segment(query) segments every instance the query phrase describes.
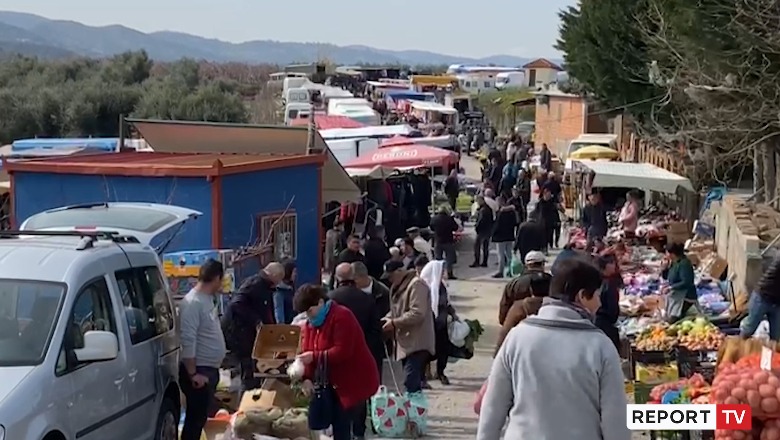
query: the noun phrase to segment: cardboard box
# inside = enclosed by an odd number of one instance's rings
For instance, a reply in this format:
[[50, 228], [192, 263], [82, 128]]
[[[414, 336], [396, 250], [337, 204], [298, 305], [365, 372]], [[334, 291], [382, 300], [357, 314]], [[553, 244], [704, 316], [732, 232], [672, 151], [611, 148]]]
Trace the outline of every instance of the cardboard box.
[[238, 407], [238, 411], [246, 411], [254, 408], [269, 409], [275, 407], [285, 410], [293, 407], [296, 399], [295, 394], [291, 387], [276, 379], [269, 379], [264, 381], [263, 385], [258, 389], [250, 390], [243, 393], [240, 403]]
[[301, 336], [301, 328], [296, 325], [264, 325], [259, 327], [253, 350], [252, 358], [257, 362], [257, 369], [260, 375], [279, 376], [286, 376], [286, 372], [287, 368], [294, 360], [299, 351]]

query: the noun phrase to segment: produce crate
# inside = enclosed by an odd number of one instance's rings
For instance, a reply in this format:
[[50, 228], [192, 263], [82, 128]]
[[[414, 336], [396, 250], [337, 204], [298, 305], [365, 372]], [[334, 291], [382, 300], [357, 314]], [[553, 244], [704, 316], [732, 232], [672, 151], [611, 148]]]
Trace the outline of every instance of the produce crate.
[[634, 404], [646, 404], [650, 399], [650, 393], [655, 386], [655, 385], [646, 384], [635, 382], [633, 386]]
[[678, 347], [677, 354], [678, 369], [680, 377], [689, 378], [698, 373], [702, 375], [708, 383], [712, 383], [715, 375], [716, 369], [718, 350], [705, 350], [693, 351], [689, 350], [684, 347]]
[[650, 431], [650, 440], [690, 440], [689, 431]]
[[652, 365], [664, 365], [673, 363], [676, 358], [676, 353], [673, 351], [638, 351], [635, 347], [631, 347], [630, 358], [630, 363], [631, 369], [630, 374], [632, 380], [636, 380], [637, 364]]

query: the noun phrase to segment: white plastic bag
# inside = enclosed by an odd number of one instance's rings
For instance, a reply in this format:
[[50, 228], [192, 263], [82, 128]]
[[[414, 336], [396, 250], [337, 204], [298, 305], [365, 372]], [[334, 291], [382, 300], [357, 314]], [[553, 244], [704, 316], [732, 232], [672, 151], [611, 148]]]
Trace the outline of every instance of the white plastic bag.
[[448, 324], [448, 333], [449, 339], [452, 344], [457, 347], [463, 347], [465, 344], [465, 340], [468, 336], [471, 331], [469, 325], [465, 322], [461, 320], [454, 320]]
[[302, 379], [305, 372], [305, 365], [301, 360], [296, 358], [290, 365], [287, 370], [287, 375], [296, 382]]

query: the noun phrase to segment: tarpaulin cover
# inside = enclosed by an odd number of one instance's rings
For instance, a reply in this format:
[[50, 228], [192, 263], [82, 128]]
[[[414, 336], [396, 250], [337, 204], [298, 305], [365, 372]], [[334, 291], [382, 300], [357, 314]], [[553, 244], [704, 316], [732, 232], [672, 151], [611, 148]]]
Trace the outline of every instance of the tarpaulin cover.
[[382, 148], [377, 150], [371, 154], [358, 157], [344, 164], [344, 168], [368, 168], [380, 165], [390, 167], [437, 167], [450, 165], [456, 163], [458, 159], [458, 155], [453, 152], [433, 147], [429, 147], [421, 145], [409, 145], [405, 146]]

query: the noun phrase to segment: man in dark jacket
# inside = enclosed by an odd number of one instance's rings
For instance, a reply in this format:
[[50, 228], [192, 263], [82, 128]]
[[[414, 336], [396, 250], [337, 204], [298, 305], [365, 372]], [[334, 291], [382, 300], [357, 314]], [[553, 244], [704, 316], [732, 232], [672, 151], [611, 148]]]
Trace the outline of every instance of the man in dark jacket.
[[548, 147], [546, 143], [543, 143], [540, 152], [540, 167], [548, 172], [552, 170], [552, 154]]
[[520, 191], [518, 187], [514, 186], [511, 191], [511, 198], [508, 199], [508, 204], [513, 205], [517, 214], [518, 218], [518, 224], [525, 222], [527, 217], [527, 213], [526, 206], [521, 196], [520, 195]]
[[532, 189], [531, 188], [531, 180], [526, 170], [522, 169], [518, 173], [517, 181], [516, 185], [519, 191], [519, 194], [523, 201], [524, 206], [528, 206], [530, 202]]
[[444, 183], [444, 192], [454, 213], [456, 212], [457, 206], [457, 200], [460, 190], [460, 186], [458, 176], [458, 170], [452, 169], [449, 175], [446, 179]]
[[444, 259], [449, 279], [455, 279], [453, 269], [456, 259], [456, 248], [454, 234], [460, 227], [444, 205], [433, 218], [431, 222], [431, 228], [434, 234], [434, 258], [438, 260]]
[[620, 311], [619, 304], [620, 289], [622, 288], [622, 280], [617, 270], [617, 263], [612, 255], [599, 257], [598, 261], [598, 265], [602, 273], [603, 281], [600, 295], [601, 299], [601, 306], [597, 312], [594, 323], [598, 327], [608, 336], [615, 346], [618, 351], [620, 350], [620, 340], [618, 328], [616, 326]]
[[489, 252], [490, 237], [492, 233], [494, 221], [494, 217], [493, 210], [487, 205], [483, 196], [477, 196], [476, 199], [478, 206], [475, 226], [476, 236], [474, 246], [474, 261], [470, 267], [479, 267], [477, 266], [487, 267]]
[[[366, 242], [364, 246], [364, 262], [370, 276], [378, 279], [383, 274], [384, 268], [384, 263], [389, 260], [391, 256], [387, 245], [385, 241], [385, 230], [383, 226], [379, 225], [374, 227], [369, 234], [370, 238]], [[358, 262], [359, 260], [354, 261]]]
[[548, 248], [553, 248], [557, 246], [555, 239], [555, 232], [556, 228], [560, 228], [560, 205], [557, 200], [554, 199], [552, 193], [547, 187], [542, 190], [542, 195], [537, 204], [537, 208], [539, 211], [545, 230], [545, 235]]
[[591, 248], [594, 242], [602, 239], [608, 231], [607, 211], [602, 202], [600, 194], [594, 191], [589, 196], [589, 204], [583, 208], [581, 223], [585, 230], [588, 242], [588, 248]]
[[538, 251], [531, 251], [526, 257], [524, 261], [525, 266], [523, 274], [512, 279], [505, 287], [499, 305], [499, 324], [503, 325], [509, 310], [516, 301], [523, 300], [531, 296], [531, 281], [536, 277], [541, 277], [549, 281], [553, 277], [544, 270], [546, 259], [544, 254]]
[[345, 263], [350, 263], [358, 261], [365, 263], [365, 257], [361, 250], [361, 239], [356, 235], [352, 235], [348, 237], [346, 242], [347, 246], [337, 255], [333, 271], [329, 284], [329, 288], [333, 288], [336, 287], [335, 267], [340, 264]]
[[[374, 300], [377, 313], [380, 317], [386, 316], [390, 310], [390, 289], [376, 279], [368, 275], [365, 266], [361, 262], [356, 262], [352, 264], [355, 286]], [[378, 365], [381, 382], [382, 370], [382, 361], [385, 356], [385, 351], [382, 343], [374, 347], [370, 347]]]
[[518, 224], [517, 214], [512, 205], [508, 205], [504, 199], [499, 197], [499, 202], [500, 208], [496, 218], [491, 239], [496, 244], [499, 257], [499, 271], [492, 277], [497, 278], [503, 278], [505, 275], [505, 270], [511, 265], [513, 244], [515, 240], [515, 230]]
[[277, 261], [266, 266], [260, 273], [245, 280], [237, 290], [227, 308], [221, 322], [228, 350], [239, 360], [241, 372], [242, 389], [246, 390], [258, 388], [261, 380], [255, 378], [255, 363], [252, 357], [258, 326], [264, 324], [275, 324], [273, 296], [276, 286], [284, 279], [285, 271], [284, 266]]
[[[376, 359], [376, 353], [383, 349], [382, 344], [381, 317], [378, 313], [377, 305], [373, 297], [368, 295], [356, 286], [354, 270], [350, 263], [342, 263], [337, 266], [335, 273], [338, 287], [328, 293], [329, 298], [339, 304], [349, 309], [357, 319], [363, 331], [367, 345]], [[355, 437], [365, 437], [367, 410], [362, 411], [356, 410], [353, 414], [353, 433]], [[364, 402], [360, 408], [366, 407], [368, 402]]]
[[515, 240], [514, 251], [518, 253], [522, 261], [525, 261], [527, 254], [533, 251], [543, 251], [546, 247], [547, 243], [544, 226], [539, 220], [540, 215], [538, 211], [534, 211], [529, 217], [529, 219], [518, 227]]
[[775, 341], [780, 340], [780, 254], [778, 254], [767, 267], [756, 286], [755, 290], [752, 294], [748, 304], [748, 314], [741, 323], [741, 336], [746, 339], [750, 338], [756, 331], [761, 321], [767, 319], [769, 326], [769, 334], [770, 340]]

